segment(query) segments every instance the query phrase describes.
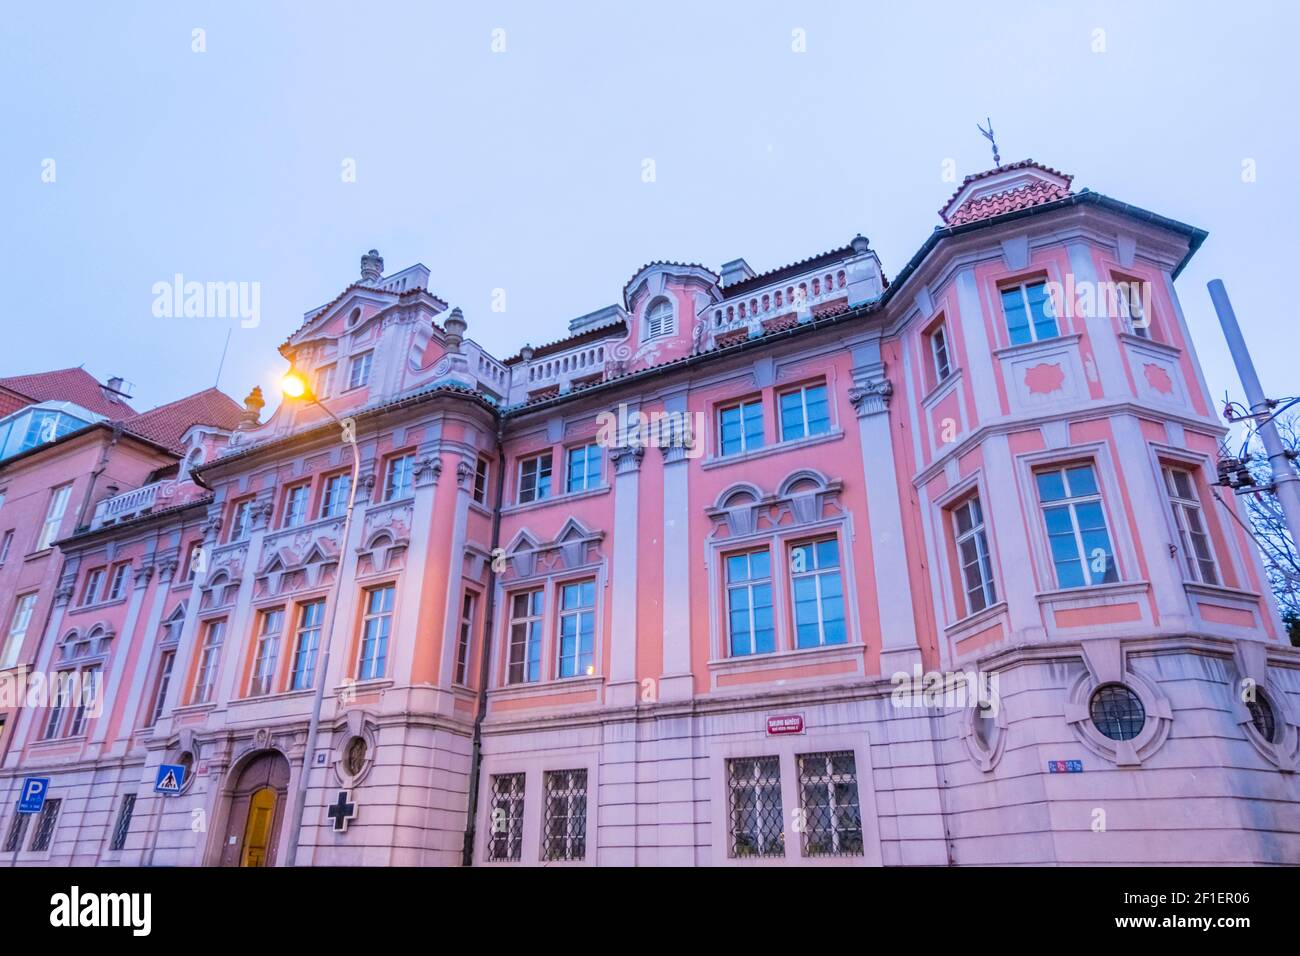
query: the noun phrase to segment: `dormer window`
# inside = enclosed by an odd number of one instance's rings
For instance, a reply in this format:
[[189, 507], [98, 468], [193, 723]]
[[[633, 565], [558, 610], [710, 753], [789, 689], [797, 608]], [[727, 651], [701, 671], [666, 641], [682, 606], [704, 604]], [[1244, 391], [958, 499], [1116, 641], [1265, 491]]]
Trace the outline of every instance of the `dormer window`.
[[645, 339], [651, 339], [663, 336], [672, 335], [675, 331], [675, 319], [674, 312], [671, 302], [665, 297], [660, 297], [651, 302], [645, 313], [646, 330]]

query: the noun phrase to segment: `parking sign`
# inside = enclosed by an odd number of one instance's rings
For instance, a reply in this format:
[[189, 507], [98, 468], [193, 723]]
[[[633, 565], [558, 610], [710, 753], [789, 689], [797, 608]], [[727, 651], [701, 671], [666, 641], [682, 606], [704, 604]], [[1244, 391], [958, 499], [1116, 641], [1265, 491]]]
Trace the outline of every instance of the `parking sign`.
[[23, 782], [17, 808], [18, 812], [30, 814], [42, 811], [49, 783], [49, 778], [33, 777], [26, 777]]

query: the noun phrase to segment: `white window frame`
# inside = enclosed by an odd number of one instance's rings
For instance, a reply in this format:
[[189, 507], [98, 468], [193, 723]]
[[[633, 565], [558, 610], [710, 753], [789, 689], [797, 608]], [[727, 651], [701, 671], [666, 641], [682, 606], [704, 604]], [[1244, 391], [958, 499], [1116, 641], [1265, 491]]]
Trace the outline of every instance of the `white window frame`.
[[10, 529], [5, 532], [0, 540], [0, 566], [2, 566], [6, 561], [10, 552], [15, 532], [14, 529]]
[[[845, 585], [844, 547], [840, 535], [832, 533], [828, 535], [795, 538], [787, 543], [786, 557], [789, 561], [790, 572], [789, 577], [791, 620], [792, 625], [791, 640], [793, 649], [800, 650], [810, 649], [799, 645], [797, 609], [795, 590], [795, 581], [812, 576], [815, 585], [817, 614], [818, 642], [814, 647], [843, 646], [851, 643], [851, 632], [848, 603]], [[827, 640], [823, 603], [823, 578], [832, 572], [840, 578], [840, 600], [844, 613], [844, 640], [830, 645]], [[813, 567], [798, 572], [794, 569], [793, 552], [800, 547], [808, 548], [816, 562], [816, 545], [826, 541], [832, 541], [836, 544], [837, 564], [832, 568]]]
[[285, 611], [283, 607], [261, 609], [258, 614], [260, 624], [254, 651], [254, 657], [248, 695], [250, 697], [266, 696], [274, 692], [274, 681], [278, 660], [278, 652], [284, 627]]
[[468, 686], [468, 660], [472, 639], [474, 619], [477, 607], [478, 593], [467, 588], [462, 593], [461, 612], [458, 630], [456, 653], [453, 666], [453, 682], [461, 686]]
[[[824, 380], [781, 391], [776, 396], [776, 413], [781, 441], [800, 440], [828, 434], [835, 428], [832, 414], [831, 393], [828, 385]], [[824, 389], [826, 395], [827, 415], [825, 430], [815, 433], [811, 433], [808, 409], [808, 391], [818, 388]], [[798, 394], [803, 435], [792, 437], [785, 435], [785, 425], [783, 403], [785, 397]], [[742, 412], [742, 444], [743, 440], [743, 410]]]
[[[1190, 468], [1173, 464], [1162, 463], [1161, 468], [1166, 492], [1179, 542], [1184, 555], [1184, 573], [1188, 580], [1216, 586], [1221, 584], [1220, 566], [1199, 496], [1194, 473]], [[1188, 483], [1190, 497], [1183, 496], [1177, 489], [1175, 473], [1183, 475]], [[1193, 538], [1198, 535], [1203, 541], [1207, 557], [1203, 559], [1195, 552]], [[1209, 564], [1209, 575], [1202, 566], [1203, 562]]]
[[107, 570], [102, 566], [90, 570], [85, 581], [79, 606], [84, 607], [92, 605], [98, 602]]
[[333, 389], [337, 368], [337, 363], [332, 362], [321, 366], [316, 371], [315, 394], [317, 398], [329, 398], [333, 393]]
[[[1035, 467], [1031, 475], [1046, 547], [1048, 569], [1055, 587], [1060, 590], [1076, 590], [1081, 587], [1091, 587], [1122, 582], [1123, 578], [1118, 561], [1117, 547], [1102, 491], [1101, 476], [1095, 460], [1088, 459]], [[1061, 584], [1057, 573], [1056, 562], [1051, 550], [1051, 537], [1046, 524], [1046, 509], [1063, 506], [1067, 508], [1076, 547], [1076, 552], [1086, 579], [1085, 584], [1071, 587]], [[1102, 580], [1095, 580], [1090, 557], [1082, 540], [1082, 534], [1077, 512], [1077, 505], [1096, 501], [1101, 512], [1110, 549], [1110, 559], [1115, 565], [1116, 582], [1106, 582], [1102, 572]], [[1069, 469], [1085, 464], [1091, 468], [1097, 492], [1093, 494], [1073, 495], [1065, 476]], [[1037, 485], [1038, 474], [1059, 471], [1068, 497], [1051, 501], [1043, 501]]]
[[[716, 416], [718, 434], [717, 445], [717, 453], [720, 458], [738, 456], [765, 447], [766, 443], [766, 423], [763, 419], [763, 400], [760, 396], [726, 403], [718, 406]], [[733, 410], [738, 411], [740, 416], [740, 448], [734, 451], [724, 450], [723, 423], [724, 414]], [[756, 445], [750, 447], [745, 428], [745, 416], [746, 408], [752, 405], [759, 406], [759, 419], [762, 429]]]
[[[384, 502], [400, 500], [410, 497], [414, 494], [414, 480], [415, 456], [412, 452], [391, 457], [387, 463], [384, 487]], [[397, 484], [394, 480], [399, 468], [404, 472], [401, 483]]]
[[[645, 314], [645, 341], [674, 335], [676, 330], [676, 308], [670, 297], [661, 295], [653, 299], [647, 306]], [[658, 307], [666, 307], [666, 313]]]
[[[324, 618], [325, 599], [302, 601], [297, 605], [298, 611], [295, 627], [295, 639], [290, 667], [289, 686], [290, 691], [311, 689], [315, 684]], [[299, 661], [303, 659], [303, 645], [308, 636], [312, 636], [312, 645], [309, 657], [311, 663], [309, 668], [300, 667]], [[307, 608], [319, 605], [321, 609], [320, 621], [314, 624], [305, 623]], [[306, 669], [310, 671], [311, 677], [307, 681], [299, 678]]]
[[[520, 459], [518, 475], [518, 504], [524, 504], [546, 500], [554, 495], [554, 467], [553, 452], [549, 450]], [[537, 462], [537, 468], [534, 476], [532, 497], [524, 498], [525, 488], [524, 479], [526, 467], [531, 462]], [[542, 474], [541, 463], [544, 458], [547, 462], [546, 475], [548, 479], [547, 490], [545, 494], [538, 494]]]
[[[506, 647], [504, 681], [505, 686], [516, 686], [543, 682], [546, 676], [542, 670], [545, 660], [545, 630], [546, 589], [539, 585], [507, 592], [509, 615], [506, 622]], [[537, 677], [531, 679], [528, 674], [529, 651], [535, 639], [539, 648]], [[512, 680], [513, 650], [517, 645], [523, 649], [519, 663], [520, 675], [519, 680]], [[527, 594], [527, 611], [523, 616], [515, 617], [515, 599]], [[514, 641], [515, 625], [523, 625], [525, 629], [525, 640], [521, 643]], [[540, 607], [533, 611], [533, 595], [541, 595]]]
[[[281, 527], [286, 528], [296, 527], [306, 523], [310, 500], [310, 484], [297, 484], [287, 489], [285, 494], [284, 511]], [[300, 500], [295, 505], [296, 497], [301, 494]]]
[[[776, 622], [777, 613], [771, 547], [765, 544], [757, 547], [750, 547], [743, 550], [727, 552], [722, 555], [722, 574], [725, 592], [724, 610], [725, 618], [724, 636], [726, 656], [735, 659], [749, 658], [780, 651]], [[754, 589], [764, 585], [768, 588], [773, 620], [773, 647], [771, 651], [757, 651], [754, 612]], [[732, 593], [739, 590], [745, 590], [748, 602], [749, 652], [737, 655], [733, 650], [733, 636], [731, 630]], [[743, 555], [747, 560], [747, 569], [752, 569], [752, 557], [759, 552], [767, 553], [769, 568], [766, 578], [751, 578], [733, 584], [729, 578], [729, 559]]]
[[197, 705], [211, 703], [215, 690], [227, 622], [226, 618], [215, 618], [202, 622], [203, 641], [200, 650], [200, 656], [189, 703]]
[[[363, 612], [359, 637], [357, 675], [357, 680], [379, 680], [386, 676], [390, 656], [393, 624], [396, 608], [396, 588], [394, 584], [386, 583], [363, 589], [362, 598]], [[391, 605], [386, 609], [381, 609], [373, 612], [370, 607], [372, 595], [386, 591], [391, 595]], [[373, 623], [376, 629], [371, 654], [367, 655], [367, 628]], [[387, 619], [387, 633], [382, 633], [384, 619]]]
[[121, 562], [113, 567], [106, 594], [106, 600], [114, 601], [122, 597], [125, 590], [125, 580], [130, 568], [130, 562]]
[[[1049, 280], [1042, 277], [998, 288], [998, 303], [1002, 313], [1003, 328], [1006, 332], [1008, 343], [1013, 346], [1020, 345], [1022, 346], [1056, 339], [1061, 337], [1063, 333], [1060, 316], [1055, 314], [1055, 306], [1052, 302], [1052, 297], [1044, 290], [1044, 301], [1051, 305], [1053, 312], [1052, 318], [1056, 328], [1055, 334], [1049, 337], [1039, 338], [1027, 293], [1028, 288], [1039, 285], [1047, 286]], [[1013, 290], [1018, 291], [1028, 320], [1029, 343], [1016, 343], [1011, 341], [1012, 333], [1003, 303], [1003, 294]]]
[[[993, 579], [992, 556], [988, 543], [986, 522], [983, 505], [979, 494], [974, 492], [949, 508], [957, 563], [957, 574], [964, 598], [966, 616], [980, 612], [997, 603], [997, 587]], [[973, 606], [971, 598], [972, 590], [967, 583], [966, 572], [968, 565], [963, 554], [963, 545], [967, 542], [972, 542], [976, 552], [976, 563], [980, 578], [979, 592], [984, 603], [979, 609]], [[971, 527], [965, 532], [960, 531], [959, 512], [964, 510], [973, 515], [970, 511], [972, 504], [979, 509], [979, 521], [975, 522], [972, 517]]]
[[369, 384], [373, 363], [373, 349], [351, 356], [348, 373], [348, 384], [347, 391], [365, 387]]
[[[565, 448], [565, 493], [577, 493], [603, 487], [604, 471], [600, 446], [594, 442], [583, 445]], [[583, 466], [582, 485], [573, 487], [573, 454], [581, 451]], [[594, 457], [597, 474], [592, 477], [590, 464]]]
[[945, 381], [952, 375], [952, 370], [946, 331], [946, 323], [938, 323], [928, 335], [932, 362], [936, 385]]
[[64, 517], [72, 488], [72, 484], [68, 483], [53, 489], [46, 516], [37, 539], [35, 551], [41, 551], [51, 547], [58, 536], [58, 531]]
[[[565, 679], [590, 676], [595, 674], [596, 650], [598, 639], [596, 623], [596, 591], [597, 581], [593, 576], [557, 582], [555, 586], [557, 613], [554, 654], [556, 679]], [[563, 670], [562, 645], [563, 626], [565, 618], [575, 618], [577, 629], [575, 633], [574, 674], [565, 674]], [[591, 584], [592, 597], [591, 604], [568, 608], [564, 606], [564, 592], [566, 587], [575, 586], [580, 588], [585, 584]], [[582, 656], [582, 624], [584, 616], [591, 620], [591, 646], [589, 651], [591, 674], [580, 671]]]
[[324, 518], [345, 516], [347, 508], [347, 502], [350, 492], [351, 473], [347, 472], [340, 472], [325, 479], [321, 500], [320, 517]]
[[33, 591], [18, 596], [15, 602], [3, 654], [0, 658], [0, 670], [12, 667], [16, 664], [32, 618], [39, 592]]

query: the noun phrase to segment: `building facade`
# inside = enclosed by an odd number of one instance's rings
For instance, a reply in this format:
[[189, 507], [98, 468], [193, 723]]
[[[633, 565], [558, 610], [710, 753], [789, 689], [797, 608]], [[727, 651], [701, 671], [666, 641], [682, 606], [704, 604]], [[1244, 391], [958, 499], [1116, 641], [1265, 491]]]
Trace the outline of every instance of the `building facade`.
[[[338, 422], [309, 401], [286, 400], [263, 422], [257, 393], [234, 428], [203, 430], [180, 475], [188, 491], [170, 507], [141, 510], [122, 503], [149, 485], [97, 499], [92, 516], [58, 542], [61, 564], [45, 582], [55, 596], [30, 669], [92, 692], [19, 709], [2, 773], [4, 849], [24, 864], [281, 865], [289, 849], [292, 796], [306, 776], [307, 800], [297, 862], [324, 865], [899, 865], [1300, 862], [1296, 769], [1300, 654], [1287, 643], [1240, 509], [1214, 486], [1222, 434], [1172, 283], [1205, 233], [1073, 185], [1068, 175], [1027, 160], [968, 177], [940, 212], [943, 223], [890, 282], [866, 238], [759, 275], [739, 258], [720, 267], [653, 261], [631, 276], [617, 304], [571, 321], [567, 337], [498, 360], [467, 336], [467, 318], [432, 292], [423, 265], [386, 275], [377, 251], [361, 257], [361, 279], [306, 316], [280, 350]], [[23, 775], [48, 776], [57, 807], [24, 824], [11, 810]], [[127, 596], [109, 605], [80, 597], [124, 566]], [[315, 752], [305, 752], [314, 688], [327, 689]], [[187, 768], [178, 795], [153, 791], [162, 764]]]

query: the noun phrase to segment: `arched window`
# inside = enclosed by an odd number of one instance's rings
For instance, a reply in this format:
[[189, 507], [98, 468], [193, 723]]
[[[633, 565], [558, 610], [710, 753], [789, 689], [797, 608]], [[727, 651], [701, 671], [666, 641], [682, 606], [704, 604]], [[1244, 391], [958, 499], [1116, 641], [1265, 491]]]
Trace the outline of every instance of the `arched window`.
[[646, 339], [673, 334], [675, 330], [674, 311], [671, 303], [666, 297], [660, 297], [651, 302], [645, 313], [646, 321]]

